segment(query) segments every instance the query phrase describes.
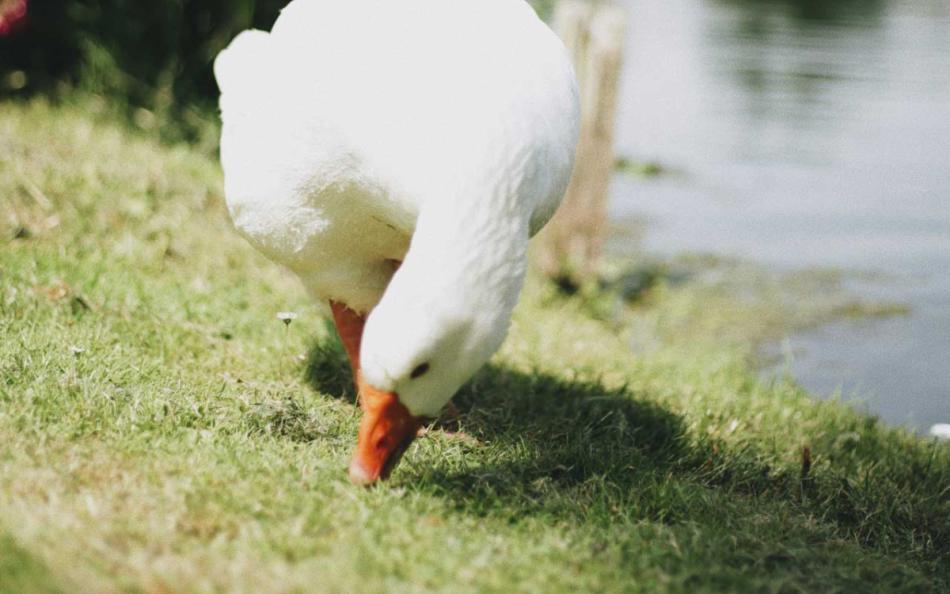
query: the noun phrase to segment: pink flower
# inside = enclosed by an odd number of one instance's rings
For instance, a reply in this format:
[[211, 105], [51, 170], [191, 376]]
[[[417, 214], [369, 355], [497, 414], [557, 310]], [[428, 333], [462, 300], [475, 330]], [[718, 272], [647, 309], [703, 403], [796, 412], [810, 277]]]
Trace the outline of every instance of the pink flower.
[[8, 36], [20, 30], [26, 24], [27, 16], [27, 4], [28, 0], [0, 0], [0, 36]]

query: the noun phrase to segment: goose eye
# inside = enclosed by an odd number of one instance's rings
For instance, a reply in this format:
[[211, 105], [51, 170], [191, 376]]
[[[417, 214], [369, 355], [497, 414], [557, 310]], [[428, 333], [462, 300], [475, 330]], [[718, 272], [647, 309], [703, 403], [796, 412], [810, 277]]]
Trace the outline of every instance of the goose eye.
[[430, 366], [428, 362], [424, 362], [413, 369], [410, 375], [410, 379], [415, 379], [423, 375], [428, 372]]

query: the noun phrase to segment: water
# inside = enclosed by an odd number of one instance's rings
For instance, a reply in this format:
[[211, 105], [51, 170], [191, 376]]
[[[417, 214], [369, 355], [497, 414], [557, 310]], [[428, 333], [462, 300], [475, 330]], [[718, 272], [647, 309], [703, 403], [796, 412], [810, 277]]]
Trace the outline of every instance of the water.
[[648, 221], [645, 249], [668, 254], [693, 251], [734, 255], [785, 269], [829, 266], [881, 272], [884, 279], [850, 287], [863, 296], [907, 303], [913, 310], [909, 316], [885, 320], [842, 323], [790, 338], [785, 348], [794, 355], [789, 369], [803, 386], [822, 396], [839, 390], [862, 401], [872, 411], [890, 422], [925, 429], [934, 423], [950, 421], [950, 5], [943, 0], [662, 0], [621, 0], [630, 16], [618, 127], [619, 152], [639, 160], [660, 162], [670, 173], [646, 180], [618, 174], [612, 189], [612, 214], [619, 218], [639, 217]]

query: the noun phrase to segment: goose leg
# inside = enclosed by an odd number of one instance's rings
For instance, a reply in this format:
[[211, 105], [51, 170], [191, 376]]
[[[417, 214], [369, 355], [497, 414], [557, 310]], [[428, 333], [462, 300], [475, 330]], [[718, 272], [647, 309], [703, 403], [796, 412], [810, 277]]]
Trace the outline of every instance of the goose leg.
[[335, 301], [329, 301], [336, 328], [349, 360], [354, 381], [356, 385], [358, 395], [360, 391], [360, 373], [359, 354], [362, 335], [365, 323], [365, 316], [358, 314], [343, 304]]

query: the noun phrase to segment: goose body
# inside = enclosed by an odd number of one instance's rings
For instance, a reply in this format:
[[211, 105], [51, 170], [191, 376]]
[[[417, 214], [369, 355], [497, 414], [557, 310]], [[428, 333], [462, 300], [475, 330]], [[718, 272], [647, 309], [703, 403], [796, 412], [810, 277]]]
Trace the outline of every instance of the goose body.
[[369, 390], [387, 394], [413, 418], [434, 417], [457, 389], [501, 346], [523, 281], [528, 240], [554, 213], [569, 180], [577, 137], [578, 108], [574, 74], [562, 44], [523, 0], [294, 0], [283, 10], [271, 32], [244, 31], [216, 59], [215, 72], [221, 92], [222, 133], [221, 150], [227, 204], [236, 228], [266, 256], [296, 272], [314, 297], [331, 302], [364, 399]]

